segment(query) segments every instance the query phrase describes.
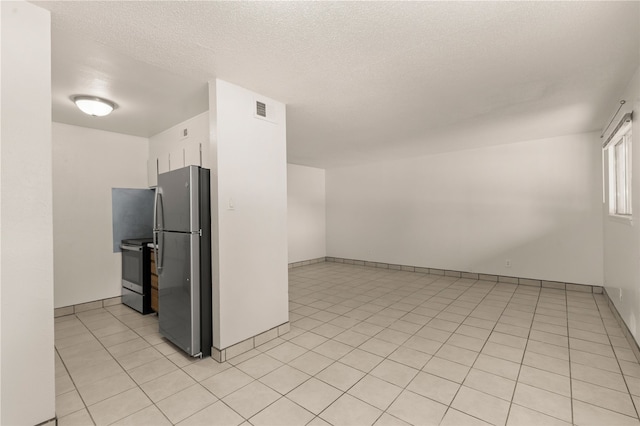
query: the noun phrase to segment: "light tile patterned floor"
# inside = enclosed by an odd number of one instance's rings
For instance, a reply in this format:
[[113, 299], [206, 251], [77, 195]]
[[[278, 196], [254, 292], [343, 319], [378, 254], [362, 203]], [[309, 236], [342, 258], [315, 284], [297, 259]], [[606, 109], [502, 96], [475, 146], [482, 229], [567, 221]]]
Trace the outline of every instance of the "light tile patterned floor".
[[142, 316], [122, 305], [56, 318], [56, 408], [60, 426], [102, 424], [137, 425], [406, 425], [564, 425], [639, 425], [637, 407], [640, 402], [640, 367], [602, 295], [463, 279], [331, 263], [321, 263], [290, 270], [290, 333], [221, 365], [212, 359], [194, 360], [184, 356], [158, 334], [156, 316]]

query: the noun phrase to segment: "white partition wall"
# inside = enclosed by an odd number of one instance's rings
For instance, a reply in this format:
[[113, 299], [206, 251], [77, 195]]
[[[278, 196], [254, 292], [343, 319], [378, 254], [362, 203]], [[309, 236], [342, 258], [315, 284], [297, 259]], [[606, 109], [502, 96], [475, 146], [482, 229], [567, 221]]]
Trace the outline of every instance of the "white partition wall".
[[317, 168], [291, 164], [287, 165], [288, 211], [288, 247], [289, 251], [288, 260], [291, 263], [326, 257], [326, 228], [325, 205], [325, 170]]
[[[212, 138], [210, 158], [212, 166], [212, 187], [217, 180], [217, 193], [212, 189], [216, 200], [211, 202], [217, 213], [217, 224], [212, 226], [212, 238], [219, 243], [212, 251], [219, 258], [214, 260], [214, 282], [214, 330], [214, 348], [223, 349], [280, 325], [288, 321], [287, 217], [286, 113], [284, 104], [221, 80], [210, 83], [210, 105]], [[267, 117], [256, 116], [256, 101], [266, 105]]]
[[327, 170], [327, 256], [451, 270], [594, 285], [602, 285], [602, 182], [599, 140], [596, 132], [508, 144], [423, 157]]
[[[610, 216], [608, 204], [604, 204], [604, 284], [607, 292], [636, 341], [640, 341], [640, 190], [640, 69], [639, 67], [621, 98], [626, 100], [625, 107], [617, 117], [619, 118], [626, 112], [633, 112], [632, 143], [632, 181], [631, 186], [632, 216], [629, 220]], [[610, 127], [615, 128], [615, 121]]]
[[55, 265], [55, 308], [121, 296], [121, 252], [113, 252], [112, 188], [147, 188], [146, 166], [148, 149], [148, 139], [140, 137], [53, 122], [52, 132], [53, 152], [53, 205]]
[[0, 355], [0, 425], [36, 425], [55, 417], [53, 298], [52, 185], [50, 32], [50, 13], [32, 4], [20, 1], [16, 2], [0, 2], [1, 84], [0, 127], [0, 266]]

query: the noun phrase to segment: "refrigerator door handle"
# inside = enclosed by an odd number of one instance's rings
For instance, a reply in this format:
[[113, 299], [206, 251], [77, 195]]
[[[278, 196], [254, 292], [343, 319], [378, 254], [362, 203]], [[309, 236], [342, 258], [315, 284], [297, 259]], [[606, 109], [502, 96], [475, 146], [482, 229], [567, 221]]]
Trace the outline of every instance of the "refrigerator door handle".
[[163, 268], [163, 264], [164, 250], [163, 248], [164, 244], [164, 232], [160, 232], [162, 233], [159, 233], [158, 245], [159, 249], [159, 257], [156, 258], [156, 263], [157, 275], [160, 276], [162, 272]]
[[164, 210], [163, 197], [161, 193], [159, 193], [158, 196], [158, 205], [159, 209], [158, 210], [159, 228], [162, 231], [164, 231]]
[[[153, 227], [154, 231], [158, 229], [157, 222], [157, 214], [158, 204], [159, 192], [159, 188], [156, 188], [154, 195], [154, 201], [153, 220]], [[155, 240], [154, 243], [155, 245]]]
[[162, 273], [163, 265], [163, 261], [164, 249], [163, 251], [164, 237], [163, 233], [164, 227], [164, 212], [162, 195], [159, 187], [156, 191], [154, 214], [154, 225], [158, 227], [154, 231], [154, 253], [156, 260], [156, 274], [159, 275]]
[[155, 271], [156, 275], [159, 275], [158, 260], [159, 262], [157, 246], [158, 242], [157, 217], [157, 210], [158, 204], [159, 190], [160, 189], [156, 188], [154, 194], [154, 199], [153, 222], [153, 244]]
[[159, 261], [158, 252], [158, 231], [154, 229], [153, 232], [153, 247], [154, 255], [155, 263], [154, 261], [155, 267], [155, 274], [159, 276], [159, 269], [158, 265]]

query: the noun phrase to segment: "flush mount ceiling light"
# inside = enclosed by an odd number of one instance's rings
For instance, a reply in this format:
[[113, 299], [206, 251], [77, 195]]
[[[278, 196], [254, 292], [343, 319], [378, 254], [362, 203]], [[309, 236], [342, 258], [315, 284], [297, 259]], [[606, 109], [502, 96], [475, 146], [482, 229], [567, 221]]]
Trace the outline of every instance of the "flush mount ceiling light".
[[81, 111], [88, 115], [101, 117], [110, 114], [118, 106], [113, 102], [96, 96], [80, 95], [75, 95], [71, 97], [71, 99]]

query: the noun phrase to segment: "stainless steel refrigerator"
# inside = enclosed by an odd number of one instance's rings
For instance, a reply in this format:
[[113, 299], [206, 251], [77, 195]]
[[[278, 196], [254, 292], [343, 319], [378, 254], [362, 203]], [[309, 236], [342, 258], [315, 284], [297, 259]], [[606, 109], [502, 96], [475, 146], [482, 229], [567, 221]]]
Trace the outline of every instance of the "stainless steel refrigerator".
[[158, 310], [160, 334], [192, 356], [207, 356], [211, 355], [212, 335], [211, 289], [210, 192], [210, 170], [195, 166], [190, 166], [158, 175], [154, 212], [154, 241], [156, 248], [156, 265], [158, 277]]

